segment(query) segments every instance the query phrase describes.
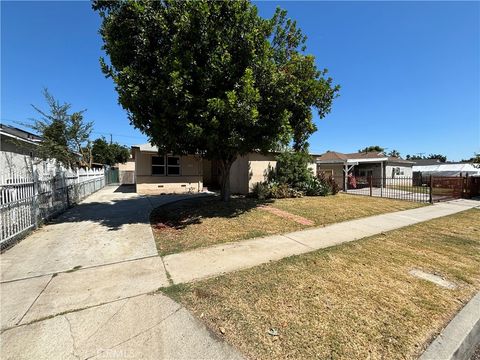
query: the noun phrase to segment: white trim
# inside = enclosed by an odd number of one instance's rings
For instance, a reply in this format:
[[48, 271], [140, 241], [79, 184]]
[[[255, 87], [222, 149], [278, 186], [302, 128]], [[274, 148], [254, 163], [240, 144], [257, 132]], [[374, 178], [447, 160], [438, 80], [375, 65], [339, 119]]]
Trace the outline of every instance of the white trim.
[[25, 139], [18, 136], [13, 135], [0, 130], [0, 135], [2, 135], [13, 138], [17, 140], [25, 142], [30, 144], [37, 145], [38, 147], [38, 143], [42, 141], [38, 140], [38, 142], [33, 142], [35, 141]]
[[381, 158], [363, 159], [348, 159], [347, 162], [349, 164], [354, 163], [357, 165], [359, 164], [357, 163], [372, 162], [381, 162], [388, 161], [388, 159], [386, 156], [385, 158]]

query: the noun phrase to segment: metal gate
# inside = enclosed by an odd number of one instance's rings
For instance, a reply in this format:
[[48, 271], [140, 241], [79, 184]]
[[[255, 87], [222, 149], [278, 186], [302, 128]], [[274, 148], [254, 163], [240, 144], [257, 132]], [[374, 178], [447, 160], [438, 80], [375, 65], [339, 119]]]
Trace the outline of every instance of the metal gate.
[[433, 198], [437, 201], [442, 201], [446, 200], [462, 198], [466, 186], [464, 177], [431, 177], [431, 182], [432, 194]]
[[105, 173], [105, 179], [106, 185], [112, 185], [119, 184], [119, 169], [117, 168], [109, 168], [111, 169], [107, 169]]

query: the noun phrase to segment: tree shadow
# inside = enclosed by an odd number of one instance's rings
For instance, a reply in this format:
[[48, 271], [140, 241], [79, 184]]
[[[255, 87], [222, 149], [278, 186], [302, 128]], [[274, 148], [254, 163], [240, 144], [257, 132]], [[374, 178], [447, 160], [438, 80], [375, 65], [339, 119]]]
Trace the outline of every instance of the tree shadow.
[[136, 188], [135, 184], [123, 184], [119, 186], [118, 187], [114, 192], [115, 193], [136, 193]]
[[113, 199], [107, 202], [83, 202], [71, 208], [51, 221], [51, 223], [70, 223], [93, 222], [108, 228], [109, 231], [115, 231], [121, 229], [123, 225], [130, 224], [149, 224], [149, 214], [151, 209], [151, 205], [147, 197], [132, 197], [121, 199]]
[[107, 228], [108, 231], [116, 231], [129, 224], [141, 224], [180, 229], [192, 224], [201, 223], [202, 219], [212, 217], [233, 218], [271, 201], [240, 197], [233, 197], [229, 203], [221, 202], [219, 196], [204, 196], [179, 194], [144, 196], [129, 196], [130, 189], [126, 188], [114, 190], [112, 199], [104, 201], [85, 201], [69, 209], [65, 212], [50, 220], [48, 224], [93, 222]]
[[232, 197], [229, 202], [222, 202], [218, 196], [215, 197], [191, 199], [165, 205], [157, 208], [151, 213], [150, 220], [153, 227], [158, 230], [165, 229], [171, 229], [180, 230], [185, 228], [190, 225], [199, 224], [206, 218], [234, 218], [253, 210], [259, 206], [274, 202], [271, 200], [262, 200], [246, 197]]

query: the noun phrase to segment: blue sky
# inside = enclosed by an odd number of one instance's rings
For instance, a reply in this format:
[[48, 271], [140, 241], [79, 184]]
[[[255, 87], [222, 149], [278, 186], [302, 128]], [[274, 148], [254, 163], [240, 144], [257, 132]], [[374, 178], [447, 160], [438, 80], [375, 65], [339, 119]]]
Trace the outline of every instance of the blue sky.
[[[311, 137], [311, 150], [315, 152], [330, 150], [353, 152], [364, 146], [377, 144], [387, 148], [400, 150], [402, 155], [420, 153], [444, 153], [452, 160], [470, 157], [480, 149], [480, 2], [277, 2], [256, 2], [262, 16], [269, 17], [278, 5], [288, 10], [308, 37], [306, 50], [316, 56], [318, 67], [328, 69], [335, 82], [342, 86], [340, 97], [335, 100], [331, 114], [322, 120], [316, 119], [319, 131]], [[90, 7], [90, 2], [1, 2], [1, 120], [7, 124], [17, 120], [23, 122], [36, 115], [30, 104], [44, 107], [41, 89], [46, 86], [57, 99], [71, 103], [74, 110], [87, 109], [86, 118], [95, 122], [95, 137], [112, 133], [114, 140], [128, 145], [145, 142], [146, 138], [130, 126], [125, 111], [119, 106], [112, 82], [101, 74], [98, 59], [101, 55], [101, 40], [98, 34], [100, 20]]]

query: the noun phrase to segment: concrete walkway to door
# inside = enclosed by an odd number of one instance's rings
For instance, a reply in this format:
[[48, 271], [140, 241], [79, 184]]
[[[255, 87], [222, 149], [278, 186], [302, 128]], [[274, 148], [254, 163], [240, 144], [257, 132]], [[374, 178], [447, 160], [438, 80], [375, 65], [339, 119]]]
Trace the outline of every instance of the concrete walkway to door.
[[14, 247], [0, 255], [1, 277], [0, 289], [1, 301], [1, 359], [81, 359], [94, 358], [211, 359], [242, 358], [237, 352], [215, 337], [185, 309], [164, 295], [152, 292], [169, 283], [162, 259], [158, 256], [149, 221], [149, 215], [152, 209], [162, 204], [190, 196], [140, 196], [124, 187], [108, 187], [99, 191], [49, 224], [36, 231]]

